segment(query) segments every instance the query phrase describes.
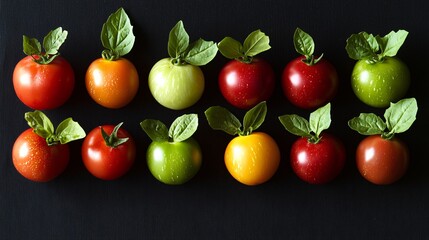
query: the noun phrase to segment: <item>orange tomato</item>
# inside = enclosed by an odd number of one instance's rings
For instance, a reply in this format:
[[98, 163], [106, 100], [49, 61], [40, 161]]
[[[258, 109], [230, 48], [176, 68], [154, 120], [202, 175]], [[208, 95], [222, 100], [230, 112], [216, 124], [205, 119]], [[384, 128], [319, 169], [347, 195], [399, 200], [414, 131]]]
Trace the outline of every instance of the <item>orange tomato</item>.
[[280, 151], [277, 144], [273, 138], [267, 134], [262, 132], [255, 132], [246, 136], [239, 136], [232, 139], [226, 148], [224, 158], [227, 169], [234, 178], [240, 182], [247, 185], [257, 185], [268, 181], [275, 173], [279, 167], [280, 159]]
[[85, 80], [88, 92], [92, 99], [99, 104], [107, 108], [120, 108], [125, 106], [130, 103], [137, 93], [139, 86], [139, 79], [137, 71], [132, 62], [124, 58], [120, 58], [117, 60], [111, 61], [100, 58], [91, 63], [86, 73]]

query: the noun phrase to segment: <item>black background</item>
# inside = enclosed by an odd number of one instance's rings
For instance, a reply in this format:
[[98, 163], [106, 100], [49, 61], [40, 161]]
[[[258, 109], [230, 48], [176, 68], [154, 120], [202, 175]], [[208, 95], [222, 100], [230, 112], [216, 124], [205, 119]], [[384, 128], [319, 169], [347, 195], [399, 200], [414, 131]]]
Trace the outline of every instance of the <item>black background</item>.
[[[132, 1], [105, 1], [0, 1], [0, 235], [2, 239], [266, 239], [423, 239], [428, 237], [429, 209], [429, 178], [426, 145], [428, 109], [427, 96], [429, 38], [427, 15], [429, 7], [414, 1], [319, 1], [315, 0], [301, 1], [164, 1], [160, 0]], [[259, 55], [272, 63], [277, 75], [277, 89], [268, 103], [268, 115], [261, 129], [275, 138], [281, 149], [282, 161], [279, 170], [270, 181], [259, 186], [249, 187], [236, 182], [224, 168], [223, 152], [231, 137], [222, 132], [211, 130], [203, 115], [204, 110], [213, 105], [225, 106], [241, 118], [245, 111], [232, 108], [222, 97], [217, 87], [217, 75], [226, 60], [220, 53], [212, 62], [202, 68], [206, 78], [206, 90], [201, 100], [193, 107], [180, 111], [163, 108], [151, 96], [147, 86], [147, 77], [151, 67], [157, 60], [167, 56], [167, 41], [169, 31], [181, 18], [192, 41], [200, 37], [218, 42], [227, 35], [242, 41], [253, 30], [260, 29], [270, 37], [272, 49]], [[12, 73], [15, 65], [24, 55], [22, 51], [22, 34], [42, 39], [48, 31], [59, 26], [69, 31], [68, 38], [60, 50], [62, 55], [69, 60], [75, 70], [76, 88], [70, 100], [60, 108], [45, 112], [56, 125], [64, 118], [71, 116], [88, 132], [99, 124], [115, 124], [124, 121], [123, 127], [133, 135], [139, 146], [137, 161], [131, 171], [121, 179], [108, 182], [97, 179], [88, 173], [81, 162], [80, 151], [81, 140], [71, 143], [73, 152], [69, 167], [60, 177], [49, 183], [35, 183], [25, 179], [16, 172], [11, 160], [11, 148], [16, 137], [28, 127], [23, 116], [29, 109], [18, 100], [12, 87]], [[353, 33], [363, 31], [383, 35], [397, 29], [407, 29], [410, 33], [398, 56], [407, 63], [412, 74], [412, 85], [406, 97], [416, 97], [419, 105], [417, 120], [409, 131], [398, 136], [410, 146], [412, 162], [406, 175], [397, 183], [387, 186], [376, 186], [362, 179], [354, 164], [354, 149], [363, 137], [348, 128], [346, 121], [362, 112], [372, 112], [382, 115], [384, 110], [367, 107], [355, 97], [350, 86], [350, 75], [354, 61], [349, 59], [344, 48], [346, 39]], [[310, 111], [301, 110], [291, 105], [282, 94], [280, 87], [280, 75], [287, 62], [298, 56], [293, 47], [292, 36], [297, 26], [312, 35], [316, 43], [316, 54], [323, 53], [337, 68], [340, 78], [340, 91], [332, 103], [332, 123], [329, 131], [342, 138], [348, 150], [346, 168], [336, 180], [326, 185], [310, 185], [298, 179], [291, 171], [288, 158], [290, 146], [296, 138], [285, 131], [277, 119], [280, 114], [293, 113], [308, 117]], [[128, 14], [134, 27], [136, 42], [132, 51], [126, 57], [132, 61], [138, 70], [141, 82], [138, 94], [131, 104], [122, 109], [114, 110], [103, 108], [91, 100], [85, 89], [84, 76], [86, 69], [92, 61], [100, 56], [102, 49], [100, 38], [101, 27], [109, 15], [122, 6]], [[204, 158], [203, 166], [195, 178], [182, 186], [167, 186], [154, 179], [147, 168], [144, 155], [150, 140], [139, 127], [139, 122], [147, 118], [160, 119], [169, 125], [177, 116], [191, 112], [200, 114], [200, 125], [195, 137], [202, 147]]]

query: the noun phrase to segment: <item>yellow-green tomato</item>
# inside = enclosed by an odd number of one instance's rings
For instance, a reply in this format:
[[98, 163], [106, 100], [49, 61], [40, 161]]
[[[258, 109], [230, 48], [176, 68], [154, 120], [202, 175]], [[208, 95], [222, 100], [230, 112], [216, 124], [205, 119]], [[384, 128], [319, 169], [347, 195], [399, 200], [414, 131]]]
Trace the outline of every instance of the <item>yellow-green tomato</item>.
[[202, 154], [201, 149], [197, 141], [192, 138], [186, 140], [181, 142], [157, 142], [155, 141], [150, 144], [147, 150], [147, 162], [149, 170], [156, 179], [166, 184], [173, 185], [178, 185], [187, 182], [197, 174], [202, 164]]
[[157, 62], [152, 68], [149, 74], [148, 82], [150, 91], [154, 98], [164, 107], [175, 110], [179, 110], [187, 108], [195, 104], [201, 97], [203, 93], [205, 84], [202, 70], [197, 66], [189, 64], [178, 64], [176, 65], [171, 62], [171, 58], [164, 58]]
[[357, 97], [363, 102], [369, 106], [381, 108], [388, 107], [391, 102], [395, 102], [403, 98], [408, 90], [410, 83], [410, 73], [406, 64], [396, 57], [385, 57], [383, 61], [372, 63], [366, 61], [368, 60], [360, 60], [356, 63], [352, 72], [351, 83], [352, 81], [352, 88]]

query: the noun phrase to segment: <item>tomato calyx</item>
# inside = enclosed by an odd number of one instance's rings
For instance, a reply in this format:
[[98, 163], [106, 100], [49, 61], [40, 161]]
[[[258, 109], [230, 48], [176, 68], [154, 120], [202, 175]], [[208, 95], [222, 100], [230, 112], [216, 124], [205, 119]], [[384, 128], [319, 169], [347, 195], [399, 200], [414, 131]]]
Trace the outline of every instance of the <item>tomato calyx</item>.
[[331, 118], [330, 114], [331, 108], [331, 104], [327, 103], [326, 105], [319, 108], [310, 114], [309, 120], [295, 114], [289, 114], [283, 115], [278, 117], [281, 123], [287, 131], [297, 136], [303, 137], [307, 138], [308, 142], [315, 144], [319, 143], [322, 137], [321, 136], [321, 132], [329, 128], [331, 123]]
[[316, 59], [314, 55], [315, 43], [313, 39], [310, 35], [299, 28], [296, 28], [296, 29], [293, 36], [293, 41], [296, 52], [304, 56], [305, 58], [301, 61], [310, 66], [314, 65], [322, 59], [323, 55], [323, 53], [317, 58]]
[[118, 131], [122, 125], [124, 123], [122, 122], [115, 126], [110, 135], [106, 133], [102, 126], [100, 126], [100, 130], [103, 138], [107, 146], [112, 147], [110, 148], [115, 148], [128, 141], [129, 139], [128, 137], [124, 138], [119, 138], [117, 135]]

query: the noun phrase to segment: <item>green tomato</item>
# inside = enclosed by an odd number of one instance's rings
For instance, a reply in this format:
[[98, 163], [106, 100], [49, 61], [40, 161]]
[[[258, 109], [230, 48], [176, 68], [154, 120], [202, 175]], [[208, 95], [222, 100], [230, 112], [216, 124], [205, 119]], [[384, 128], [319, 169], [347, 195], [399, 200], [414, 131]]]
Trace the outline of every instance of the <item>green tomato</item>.
[[151, 92], [156, 101], [165, 107], [175, 110], [180, 110], [191, 106], [197, 102], [201, 97], [203, 93], [205, 84], [202, 70], [197, 66], [189, 64], [183, 64], [175, 65], [171, 62], [171, 58], [164, 58], [157, 62], [152, 68], [149, 74], [148, 84]]
[[352, 88], [357, 97], [363, 102], [369, 106], [383, 108], [389, 106], [391, 102], [395, 102], [405, 96], [410, 84], [410, 73], [407, 65], [396, 57], [385, 57], [383, 61], [374, 63], [370, 63], [365, 60], [360, 60], [356, 63], [352, 72], [351, 83], [352, 81]]
[[182, 142], [152, 142], [149, 146], [147, 152], [147, 161], [148, 167], [153, 176], [160, 181], [166, 184], [175, 185], [183, 184], [193, 178], [198, 172], [202, 163], [202, 153], [199, 144], [192, 137]]

